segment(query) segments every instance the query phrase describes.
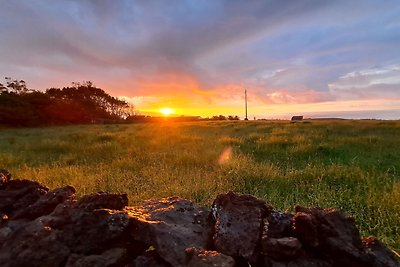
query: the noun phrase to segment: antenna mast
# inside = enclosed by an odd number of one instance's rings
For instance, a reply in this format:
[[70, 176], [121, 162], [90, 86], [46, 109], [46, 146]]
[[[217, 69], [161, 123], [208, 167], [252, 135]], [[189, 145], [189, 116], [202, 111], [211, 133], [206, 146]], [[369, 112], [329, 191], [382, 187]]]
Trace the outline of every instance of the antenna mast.
[[248, 120], [247, 105], [247, 89], [245, 89], [245, 120]]

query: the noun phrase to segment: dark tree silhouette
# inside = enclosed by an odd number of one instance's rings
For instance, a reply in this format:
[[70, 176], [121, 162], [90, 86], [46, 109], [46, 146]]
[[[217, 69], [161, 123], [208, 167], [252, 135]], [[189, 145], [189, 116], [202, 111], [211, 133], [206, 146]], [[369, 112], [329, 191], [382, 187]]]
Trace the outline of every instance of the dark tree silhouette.
[[11, 93], [21, 94], [29, 92], [30, 90], [27, 88], [26, 83], [24, 80], [14, 80], [10, 77], [5, 77], [6, 82], [7, 86], [6, 87], [6, 91], [13, 92]]
[[228, 118], [228, 120], [239, 120], [239, 118], [236, 114], [236, 116], [229, 115]]
[[217, 115], [213, 116], [212, 116], [211, 120], [227, 120], [227, 117], [226, 117], [222, 115], [215, 116]]
[[0, 83], [0, 124], [16, 126], [29, 126], [80, 123], [88, 123], [109, 121], [114, 122], [119, 122], [125, 119], [132, 111], [132, 107], [126, 102], [111, 96], [101, 89], [96, 87], [92, 82], [88, 81], [81, 83], [74, 82], [70, 87], [47, 89], [44, 93], [27, 88], [25, 81], [21, 80], [14, 80], [8, 77], [6, 79], [6, 86]]

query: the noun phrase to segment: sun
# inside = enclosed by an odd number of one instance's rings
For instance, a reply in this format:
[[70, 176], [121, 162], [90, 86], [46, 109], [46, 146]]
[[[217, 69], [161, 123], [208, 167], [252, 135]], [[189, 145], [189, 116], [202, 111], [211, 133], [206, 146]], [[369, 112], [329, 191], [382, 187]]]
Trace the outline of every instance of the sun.
[[167, 116], [174, 113], [175, 111], [171, 108], [164, 108], [160, 109], [160, 111], [163, 115]]

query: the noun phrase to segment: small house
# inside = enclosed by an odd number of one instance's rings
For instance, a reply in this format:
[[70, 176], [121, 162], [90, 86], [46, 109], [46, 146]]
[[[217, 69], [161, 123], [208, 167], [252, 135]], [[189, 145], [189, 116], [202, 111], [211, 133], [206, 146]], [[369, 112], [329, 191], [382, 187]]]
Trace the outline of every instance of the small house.
[[303, 120], [303, 116], [292, 116], [291, 121], [302, 121]]

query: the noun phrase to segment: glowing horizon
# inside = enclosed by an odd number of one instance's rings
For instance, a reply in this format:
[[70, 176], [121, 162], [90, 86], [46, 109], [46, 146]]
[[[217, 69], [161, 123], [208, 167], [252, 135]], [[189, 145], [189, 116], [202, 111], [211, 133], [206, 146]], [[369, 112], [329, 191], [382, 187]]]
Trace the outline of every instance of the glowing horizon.
[[[294, 115], [304, 115], [310, 117], [332, 117], [343, 118], [366, 119], [396, 119], [400, 118], [400, 99], [392, 99], [388, 98], [357, 100], [344, 100], [328, 101], [309, 103], [282, 103], [266, 102], [252, 96], [252, 91], [248, 91], [248, 115], [249, 119], [266, 119], [288, 119]], [[162, 110], [165, 102], [169, 102], [168, 115], [181, 116], [192, 116], [211, 117], [216, 115], [233, 116], [238, 115], [242, 120], [245, 116], [244, 92], [238, 92], [237, 97], [232, 97], [233, 101], [226, 101], [219, 99], [216, 95], [214, 101], [222, 104], [218, 105], [198, 98], [193, 104], [193, 99], [177, 98], [173, 100], [169, 99], [153, 97], [148, 98], [144, 97], [137, 97], [131, 98], [124, 96], [120, 98], [136, 106], [138, 114], [155, 116], [166, 115]]]

